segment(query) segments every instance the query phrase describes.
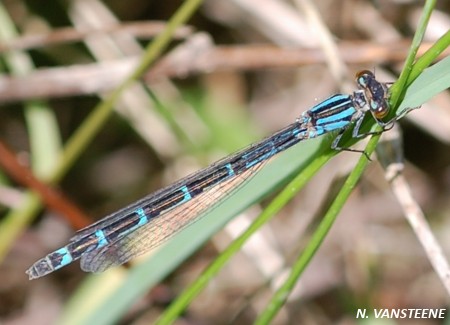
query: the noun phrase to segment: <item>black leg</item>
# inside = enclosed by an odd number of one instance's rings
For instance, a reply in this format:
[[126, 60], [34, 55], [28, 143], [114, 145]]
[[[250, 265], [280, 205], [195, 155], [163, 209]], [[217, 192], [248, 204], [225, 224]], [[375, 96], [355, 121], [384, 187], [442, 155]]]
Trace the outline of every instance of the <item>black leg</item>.
[[[347, 129], [348, 128], [342, 128], [339, 133], [334, 140], [331, 146], [332, 149], [338, 151], [342, 151], [355, 152], [364, 154], [369, 161], [372, 161], [367, 153], [363, 150], [361, 150], [349, 148], [340, 147], [339, 144], [340, 141], [344, 133]], [[357, 120], [357, 126], [359, 123], [360, 126], [361, 122], [358, 121], [363, 119], [362, 118]]]

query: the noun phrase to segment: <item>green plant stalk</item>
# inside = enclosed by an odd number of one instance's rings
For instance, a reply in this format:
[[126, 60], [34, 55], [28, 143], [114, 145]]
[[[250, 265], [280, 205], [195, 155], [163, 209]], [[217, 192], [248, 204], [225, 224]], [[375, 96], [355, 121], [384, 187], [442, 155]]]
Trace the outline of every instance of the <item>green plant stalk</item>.
[[93, 109], [93, 111], [75, 133], [68, 142], [65, 148], [60, 162], [50, 180], [53, 183], [58, 182], [65, 174], [100, 130], [112, 112], [115, 103], [129, 86], [143, 75], [148, 68], [168, 45], [172, 38], [173, 34], [178, 27], [184, 23], [191, 17], [202, 2], [202, 0], [186, 0], [168, 22], [166, 28], [149, 44], [139, 65], [127, 79], [117, 87], [117, 88], [112, 94]]
[[[325, 237], [362, 174], [368, 162], [362, 155], [355, 168], [347, 179], [343, 187], [332, 204], [307, 246], [294, 265], [288, 278], [282, 286], [277, 291], [272, 298], [267, 307], [256, 320], [255, 324], [261, 325], [270, 323], [284, 304], [299, 278], [309, 263]], [[420, 20], [418, 29], [414, 37], [412, 45], [407, 57], [404, 68], [399, 79], [391, 89], [391, 96], [390, 101], [391, 105], [394, 109], [398, 107], [407, 86], [447, 47], [449, 42], [447, 34], [442, 37], [427, 53], [424, 59], [418, 61], [420, 65], [415, 69], [412, 76], [411, 71], [415, 68], [414, 61], [422, 40], [430, 17], [435, 4], [435, 0], [431, 0], [426, 2], [422, 16]], [[379, 140], [380, 135], [375, 135], [370, 140], [365, 150], [369, 154], [373, 153]]]
[[188, 287], [165, 311], [154, 325], [163, 325], [170, 324], [177, 319], [184, 310], [209, 282], [211, 278], [219, 272], [228, 261], [232, 257], [237, 253], [248, 239], [261, 227], [265, 224], [283, 208], [324, 164], [335, 155], [332, 151], [319, 156], [285, 187], [285, 189], [278, 195], [246, 230], [246, 231], [230, 244], [208, 267], [197, 280]]
[[390, 89], [390, 104], [393, 109], [397, 108], [406, 90], [406, 86], [419, 48], [424, 36], [428, 22], [430, 18], [434, 8], [436, 4], [436, 0], [427, 0], [424, 5], [424, 8], [416, 31], [402, 71], [398, 79], [395, 83]]
[[420, 58], [418, 58], [412, 69], [410, 74], [406, 82], [406, 87], [410, 86], [411, 84], [422, 72], [424, 70], [432, 64], [440, 54], [448, 48], [450, 44], [450, 31], [448, 31], [434, 43]]
[[[362, 154], [357, 164], [349, 176], [316, 230], [308, 244], [294, 265], [289, 276], [281, 287], [275, 293], [265, 309], [254, 323], [260, 325], [265, 324], [269, 324], [284, 304], [297, 282], [299, 278], [307, 266], [322, 243], [344, 205], [363, 173], [369, 161], [367, 159], [365, 155]], [[372, 154], [375, 149], [379, 139], [380, 135], [376, 135], [370, 139], [365, 150], [368, 155]]]

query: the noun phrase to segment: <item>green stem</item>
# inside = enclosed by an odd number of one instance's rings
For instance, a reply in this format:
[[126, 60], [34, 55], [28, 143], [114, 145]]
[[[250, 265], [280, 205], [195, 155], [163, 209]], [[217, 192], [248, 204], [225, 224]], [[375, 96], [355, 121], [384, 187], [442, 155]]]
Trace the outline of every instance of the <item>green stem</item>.
[[408, 54], [402, 71], [398, 79], [395, 83], [390, 90], [391, 94], [390, 99], [390, 104], [393, 109], [398, 107], [406, 89], [407, 81], [409, 80], [410, 76], [417, 53], [422, 41], [430, 18], [434, 8], [436, 4], [436, 0], [427, 0], [424, 5], [424, 8], [415, 34], [413, 38], [411, 46]]
[[310, 164], [293, 180], [283, 190], [267, 207], [247, 229], [247, 230], [229, 245], [210, 265], [195, 282], [190, 285], [165, 311], [157, 321], [155, 325], [163, 325], [170, 324], [177, 319], [184, 310], [209, 282], [212, 277], [219, 272], [232, 256], [236, 254], [250, 237], [261, 227], [265, 224], [283, 208], [309, 180], [335, 153], [327, 154], [318, 157]]
[[437, 40], [415, 63], [411, 72], [406, 82], [406, 86], [409, 86], [421, 73], [435, 61], [437, 57], [449, 47], [450, 43], [450, 31], [447, 31], [444, 35]]
[[149, 44], [139, 65], [127, 79], [119, 85], [115, 91], [106, 99], [94, 108], [92, 112], [85, 121], [74, 134], [68, 142], [62, 155], [60, 163], [51, 178], [52, 183], [58, 182], [66, 173], [101, 129], [113, 110], [113, 106], [127, 88], [144, 74], [148, 68], [169, 44], [176, 29], [190, 18], [202, 2], [202, 0], [186, 0], [168, 22], [164, 31], [160, 34]]
[[[338, 195], [336, 197], [305, 249], [293, 266], [289, 276], [282, 286], [276, 292], [268, 304], [266, 309], [261, 313], [255, 323], [259, 325], [265, 324], [269, 324], [284, 304], [299, 278], [311, 260], [323, 241], [334, 223], [338, 214], [341, 210], [359, 180], [367, 165], [368, 161], [364, 154], [361, 157], [352, 172], [347, 179]], [[371, 138], [365, 150], [370, 155], [375, 149], [380, 136], [378, 135]]]

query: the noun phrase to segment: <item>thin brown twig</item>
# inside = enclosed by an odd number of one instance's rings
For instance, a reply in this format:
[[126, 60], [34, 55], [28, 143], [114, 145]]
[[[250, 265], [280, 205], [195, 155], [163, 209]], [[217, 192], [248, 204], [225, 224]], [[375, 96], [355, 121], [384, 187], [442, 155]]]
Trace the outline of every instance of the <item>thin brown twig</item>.
[[37, 179], [29, 169], [21, 165], [17, 160], [13, 152], [0, 139], [0, 165], [2, 166], [9, 176], [22, 185], [31, 189], [38, 193], [42, 200], [48, 206], [65, 217], [75, 229], [80, 229], [91, 223], [90, 218], [85, 214], [60, 192]]
[[434, 235], [428, 222], [421, 208], [412, 195], [410, 186], [402, 173], [403, 169], [403, 155], [400, 128], [396, 125], [391, 132], [383, 134], [382, 140], [377, 148], [377, 155], [385, 171], [385, 177], [390, 184], [393, 192], [403, 211], [405, 217], [411, 226], [422, 246], [430, 262], [440, 279], [449, 296], [450, 294], [450, 267], [441, 247]]
[[[267, 45], [231, 46], [223, 46], [215, 47], [208, 41], [203, 40], [198, 44], [194, 41], [179, 46], [155, 64], [144, 77], [145, 82], [150, 82], [163, 78], [183, 78], [194, 75], [226, 70], [247, 71], [272, 68], [289, 68], [315, 64], [322, 64], [326, 61], [324, 55], [320, 49], [288, 49]], [[38, 98], [52, 98], [99, 93], [114, 89], [135, 66], [139, 60], [138, 56], [95, 64], [79, 65], [60, 68], [40, 69], [27, 76], [17, 77], [0, 77], [0, 103], [20, 101]], [[374, 44], [370, 42], [341, 42], [338, 46], [344, 61], [351, 64], [372, 64], [376, 62], [399, 61], [403, 60], [408, 50], [409, 42], [405, 41], [392, 44]], [[423, 52], [429, 48], [430, 44], [426, 44], [419, 50]], [[441, 55], [448, 55], [449, 51]]]
[[[153, 21], [149, 22], [131, 22], [123, 23], [102, 28], [86, 28], [82, 30], [78, 30], [73, 28], [63, 28], [55, 29], [48, 33], [24, 35], [13, 40], [6, 42], [0, 44], [0, 53], [13, 50], [27, 50], [72, 42], [82, 41], [90, 36], [101, 34], [128, 33], [132, 36], [147, 39], [151, 38], [162, 32], [166, 26], [166, 22], [162, 21]], [[175, 39], [182, 39], [187, 37], [193, 32], [193, 28], [189, 26], [182, 26], [175, 31], [174, 35]]]

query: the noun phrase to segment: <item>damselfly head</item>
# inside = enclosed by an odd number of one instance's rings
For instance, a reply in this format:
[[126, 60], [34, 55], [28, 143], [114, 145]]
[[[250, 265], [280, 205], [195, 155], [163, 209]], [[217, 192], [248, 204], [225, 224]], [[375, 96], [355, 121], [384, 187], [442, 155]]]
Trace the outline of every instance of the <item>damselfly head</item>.
[[360, 88], [365, 89], [369, 86], [370, 81], [375, 79], [375, 77], [374, 73], [368, 70], [363, 70], [356, 73], [356, 82]]
[[380, 119], [384, 117], [388, 114], [389, 108], [387, 101], [387, 87], [383, 84], [377, 81], [375, 77], [374, 73], [368, 70], [362, 70], [356, 74], [356, 82], [359, 88], [363, 90], [365, 95], [368, 106], [375, 118]]

